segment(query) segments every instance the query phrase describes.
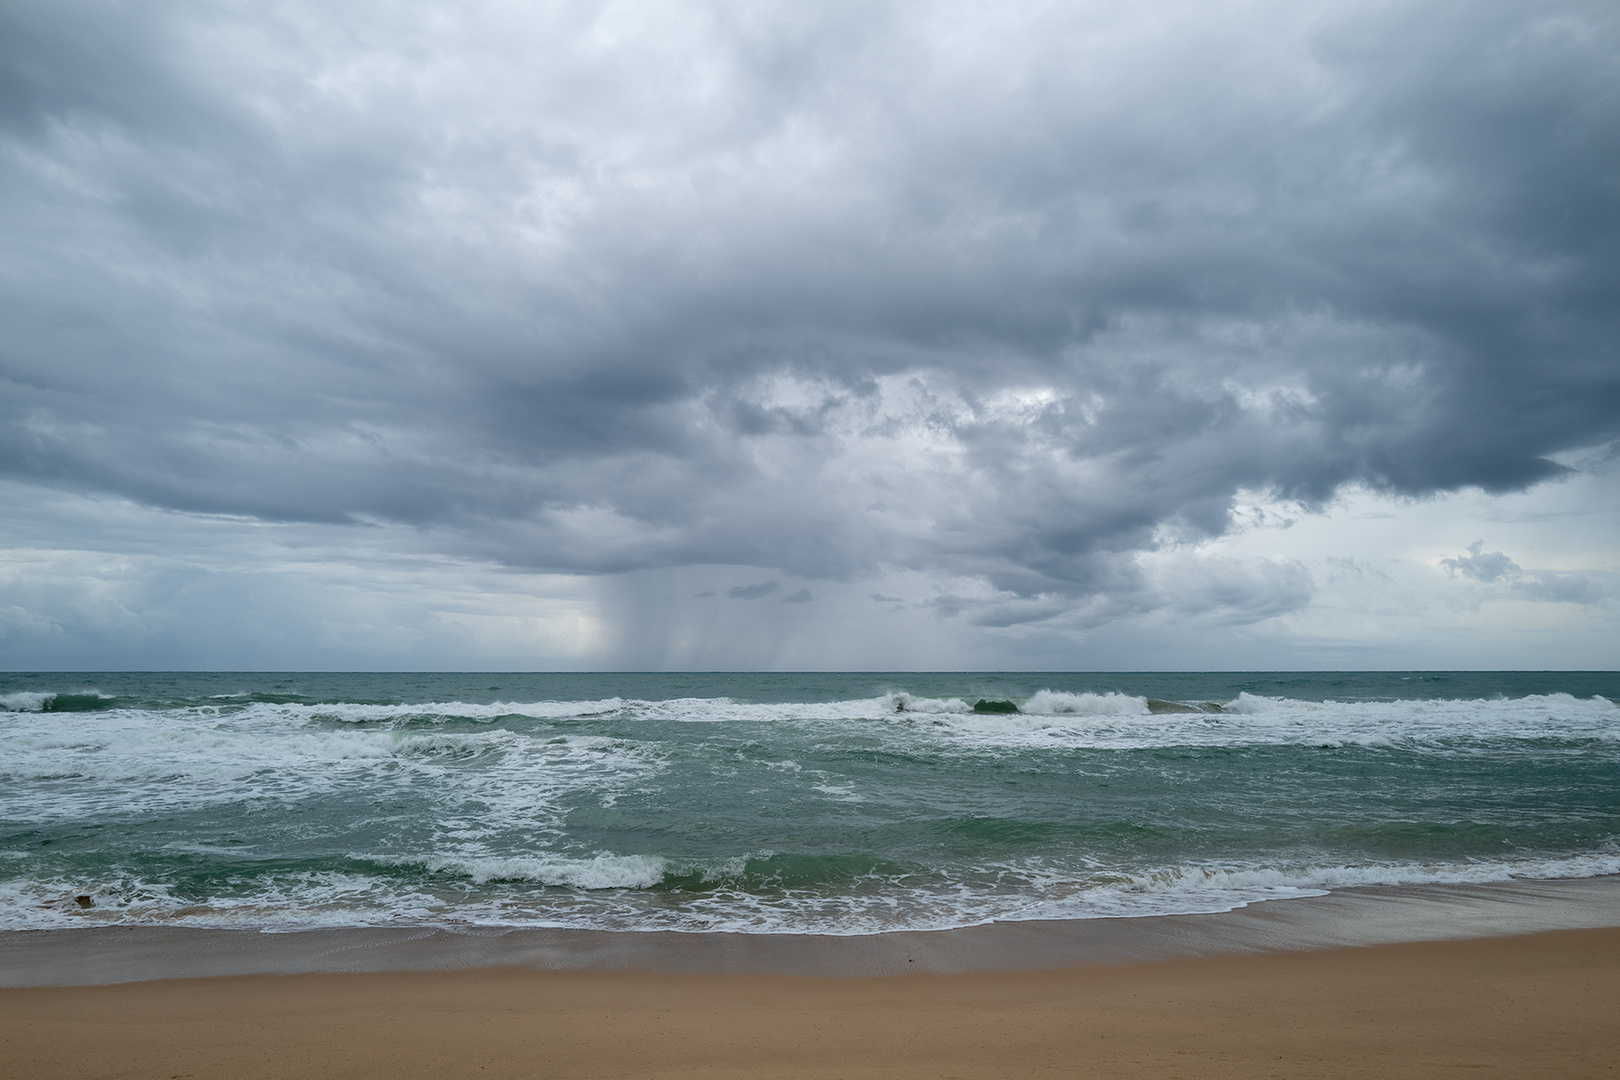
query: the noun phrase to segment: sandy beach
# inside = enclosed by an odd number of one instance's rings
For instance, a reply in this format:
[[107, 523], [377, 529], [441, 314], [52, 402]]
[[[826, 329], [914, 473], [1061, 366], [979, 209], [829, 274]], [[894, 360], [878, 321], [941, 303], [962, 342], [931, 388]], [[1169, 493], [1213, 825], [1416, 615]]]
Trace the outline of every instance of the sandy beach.
[[847, 978], [768, 975], [542, 971], [513, 969], [238, 976], [72, 987], [0, 990], [0, 1075], [7, 1077], [681, 1077], [1428, 1077], [1457, 1074], [1571, 1078], [1620, 1076], [1620, 928], [1483, 939], [1073, 967], [1058, 970]]

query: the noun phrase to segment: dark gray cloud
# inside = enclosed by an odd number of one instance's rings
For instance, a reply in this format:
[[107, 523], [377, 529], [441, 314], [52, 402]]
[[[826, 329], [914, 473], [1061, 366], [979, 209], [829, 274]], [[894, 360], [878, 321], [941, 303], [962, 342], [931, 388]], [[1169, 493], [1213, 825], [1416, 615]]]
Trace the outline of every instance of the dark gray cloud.
[[[701, 564], [754, 567], [812, 581], [916, 570], [982, 582], [982, 595], [938, 594], [931, 610], [996, 628], [1066, 618], [1091, 626], [1133, 611], [1223, 612], [1238, 621], [1268, 618], [1307, 602], [1313, 585], [1299, 566], [1197, 563], [1174, 586], [1144, 578], [1137, 555], [1222, 534], [1241, 491], [1318, 505], [1348, 484], [1416, 497], [1470, 486], [1508, 492], [1560, 474], [1551, 456], [1620, 437], [1620, 15], [1609, 2], [1038, 6], [1011, 10], [937, 4], [743, 8], [693, 3], [612, 6], [108, 4], [18, 0], [0, 15], [0, 474], [37, 487], [116, 496], [155, 508], [266, 521], [408, 526], [443, 553], [535, 570], [601, 574]], [[1478, 551], [1446, 565], [1486, 583], [1507, 572]], [[1520, 576], [1519, 587], [1574, 600], [1574, 579]]]

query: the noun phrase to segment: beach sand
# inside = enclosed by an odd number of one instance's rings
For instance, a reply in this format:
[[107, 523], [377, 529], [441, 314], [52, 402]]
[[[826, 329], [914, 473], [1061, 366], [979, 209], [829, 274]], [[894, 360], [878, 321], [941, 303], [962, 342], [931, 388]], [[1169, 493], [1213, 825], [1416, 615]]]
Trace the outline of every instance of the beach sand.
[[469, 970], [259, 975], [0, 990], [0, 1076], [37, 1078], [366, 1077], [1421, 1077], [1487, 1075], [1519, 1077], [1620, 1077], [1620, 929], [1584, 929], [1495, 938], [1074, 966], [1054, 970], [832, 978], [751, 973], [688, 974], [486, 968]]

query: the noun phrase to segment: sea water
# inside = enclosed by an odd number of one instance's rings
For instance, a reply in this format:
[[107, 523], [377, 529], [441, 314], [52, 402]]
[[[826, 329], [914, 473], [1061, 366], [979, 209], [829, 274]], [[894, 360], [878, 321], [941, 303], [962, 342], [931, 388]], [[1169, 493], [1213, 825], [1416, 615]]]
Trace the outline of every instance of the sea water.
[[1620, 874], [1620, 673], [354, 674], [0, 674], [0, 929], [153, 924], [286, 930], [330, 926], [515, 926], [850, 934], [1024, 920], [1206, 912], [1352, 885], [1478, 882]]

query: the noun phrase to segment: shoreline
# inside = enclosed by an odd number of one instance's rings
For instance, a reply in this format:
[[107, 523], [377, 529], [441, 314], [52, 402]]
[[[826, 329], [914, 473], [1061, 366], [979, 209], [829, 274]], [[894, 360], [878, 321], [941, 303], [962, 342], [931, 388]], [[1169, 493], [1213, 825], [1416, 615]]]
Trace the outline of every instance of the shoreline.
[[1593, 878], [1444, 885], [1344, 888], [1322, 896], [1268, 900], [1220, 913], [995, 923], [946, 930], [900, 931], [861, 936], [414, 926], [337, 928], [286, 932], [157, 926], [0, 931], [0, 987], [67, 987], [230, 976], [428, 972], [510, 969], [558, 973], [715, 974], [860, 978], [1002, 972], [1035, 972], [1089, 965], [1120, 966], [1146, 962], [1493, 938], [1620, 927], [1620, 875]]

